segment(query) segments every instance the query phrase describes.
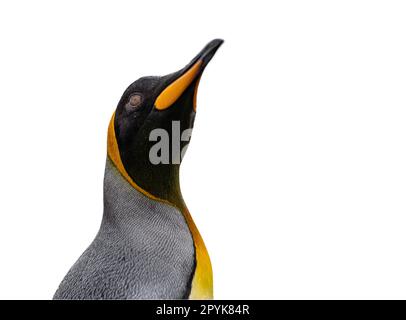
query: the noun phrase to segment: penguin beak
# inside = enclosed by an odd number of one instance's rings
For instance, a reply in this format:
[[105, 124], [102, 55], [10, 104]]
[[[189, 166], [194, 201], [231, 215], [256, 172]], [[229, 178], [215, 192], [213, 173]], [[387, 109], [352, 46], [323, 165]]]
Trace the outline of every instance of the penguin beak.
[[187, 66], [175, 73], [167, 76], [168, 79], [165, 82], [165, 86], [158, 96], [155, 101], [155, 108], [158, 110], [165, 110], [174, 104], [178, 99], [190, 86], [194, 85], [193, 104], [193, 108], [196, 112], [196, 102], [197, 90], [200, 78], [205, 68], [224, 41], [220, 39], [215, 39], [206, 45], [203, 49]]

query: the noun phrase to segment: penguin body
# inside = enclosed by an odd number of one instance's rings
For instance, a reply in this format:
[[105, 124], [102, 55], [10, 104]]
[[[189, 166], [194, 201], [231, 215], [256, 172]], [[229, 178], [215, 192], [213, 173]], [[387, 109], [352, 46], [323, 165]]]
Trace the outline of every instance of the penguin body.
[[152, 201], [134, 188], [123, 178], [109, 158], [106, 164], [104, 183], [104, 200], [105, 210], [100, 230], [92, 243], [71, 269], [61, 284], [54, 297], [56, 299], [139, 299], [188, 298], [194, 269], [194, 252], [193, 239], [187, 224], [180, 211], [170, 205], [156, 201]]
[[[209, 256], [203, 241], [183, 200], [179, 184], [179, 163], [175, 161], [169, 164], [151, 161], [151, 147], [157, 142], [151, 141], [154, 130], [165, 130], [171, 133], [173, 122], [180, 123], [181, 133], [192, 128], [195, 116], [197, 87], [203, 70], [221, 44], [223, 40], [213, 40], [184, 68], [172, 74], [162, 77], [145, 77], [134, 82], [124, 93], [110, 122], [108, 133], [107, 156], [104, 183], [104, 211], [100, 229], [94, 240], [68, 272], [54, 295], [54, 299], [207, 299], [213, 298], [212, 270]], [[171, 141], [172, 153], [176, 144], [181, 148], [187, 147], [187, 141]], [[170, 159], [181, 159], [176, 156]]]

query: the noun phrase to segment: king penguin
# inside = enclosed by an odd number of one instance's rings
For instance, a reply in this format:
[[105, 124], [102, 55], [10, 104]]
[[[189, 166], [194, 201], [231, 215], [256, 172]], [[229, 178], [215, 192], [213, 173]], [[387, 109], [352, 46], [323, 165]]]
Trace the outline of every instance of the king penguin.
[[[184, 68], [174, 73], [160, 77], [143, 77], [132, 83], [124, 92], [112, 117], [108, 128], [107, 153], [104, 181], [104, 210], [100, 229], [92, 243], [83, 253], [65, 276], [54, 295], [54, 299], [213, 299], [213, 280], [211, 262], [204, 243], [182, 197], [179, 181], [180, 157], [171, 155], [169, 162], [151, 159], [152, 150], [156, 147], [158, 139], [156, 133], [164, 130], [168, 133], [170, 149], [173, 155], [178, 148], [184, 152], [188, 142], [184, 137], [193, 127], [196, 110], [196, 96], [200, 78], [205, 68], [224, 40], [216, 39], [206, 45], [200, 53]], [[175, 137], [174, 131], [182, 132], [181, 139]], [[164, 159], [163, 148], [156, 154]], [[160, 143], [164, 143], [165, 139], [161, 138]]]

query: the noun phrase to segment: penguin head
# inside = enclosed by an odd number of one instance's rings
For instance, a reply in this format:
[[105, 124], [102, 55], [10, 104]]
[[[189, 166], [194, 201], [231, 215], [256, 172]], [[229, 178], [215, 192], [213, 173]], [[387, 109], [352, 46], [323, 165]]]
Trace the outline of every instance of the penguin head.
[[[190, 138], [196, 112], [196, 96], [200, 78], [205, 68], [223, 42], [223, 40], [215, 39], [206, 45], [203, 49], [190, 63], [180, 70], [169, 75], [158, 77], [142, 77], [131, 84], [124, 92], [119, 102], [110, 124], [108, 149], [110, 158], [121, 168], [122, 173], [130, 179], [145, 192], [155, 197], [172, 202], [178, 202], [181, 197], [178, 178], [180, 164]], [[116, 144], [115, 148], [111, 144]]]

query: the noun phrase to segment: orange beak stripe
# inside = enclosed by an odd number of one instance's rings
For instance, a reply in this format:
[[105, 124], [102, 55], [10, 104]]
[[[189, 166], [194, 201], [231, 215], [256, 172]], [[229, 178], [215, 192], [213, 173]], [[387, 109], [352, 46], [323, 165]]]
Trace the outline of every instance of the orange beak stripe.
[[180, 77], [173, 82], [164, 89], [157, 98], [155, 102], [155, 108], [158, 110], [164, 110], [170, 107], [182, 94], [192, 82], [195, 78], [200, 69], [201, 63], [202, 65], [202, 60], [198, 60], [191, 68]]

